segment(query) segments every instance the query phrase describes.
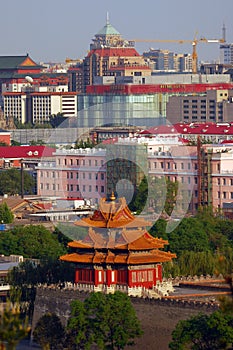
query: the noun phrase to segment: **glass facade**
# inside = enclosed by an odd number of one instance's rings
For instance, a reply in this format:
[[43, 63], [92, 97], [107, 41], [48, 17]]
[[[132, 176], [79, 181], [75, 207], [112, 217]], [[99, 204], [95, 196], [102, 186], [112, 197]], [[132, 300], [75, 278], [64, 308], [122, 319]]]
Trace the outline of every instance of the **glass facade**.
[[78, 100], [78, 127], [91, 127], [113, 125], [111, 124], [120, 125], [146, 126], [144, 127], [159, 125], [165, 123], [166, 110], [166, 106], [169, 96], [168, 94], [136, 94], [132, 95], [114, 94], [95, 95], [95, 94], [81, 94], [77, 96]]

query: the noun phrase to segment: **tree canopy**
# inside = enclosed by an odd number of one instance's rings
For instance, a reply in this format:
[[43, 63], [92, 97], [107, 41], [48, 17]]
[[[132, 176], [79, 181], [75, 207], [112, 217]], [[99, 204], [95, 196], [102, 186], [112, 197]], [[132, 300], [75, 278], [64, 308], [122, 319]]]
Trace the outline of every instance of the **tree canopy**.
[[58, 349], [62, 350], [63, 348], [63, 344], [65, 333], [65, 329], [57, 315], [53, 313], [46, 313], [39, 319], [37, 323], [33, 332], [33, 337], [36, 342], [41, 346], [43, 350], [58, 350]]
[[[0, 195], [8, 194], [9, 195], [13, 195], [20, 194], [21, 192], [21, 169], [11, 168], [0, 172]], [[23, 171], [24, 183], [24, 195], [25, 193], [29, 194], [33, 194], [35, 186], [35, 180], [27, 171]]]
[[142, 335], [141, 327], [129, 297], [125, 294], [120, 292], [115, 292], [114, 294], [92, 293], [89, 297], [85, 299], [84, 303], [78, 300], [73, 301], [71, 304], [71, 316], [68, 321], [67, 328], [68, 334], [73, 335], [67, 338], [72, 342], [72, 338], [75, 344], [80, 349], [85, 349], [94, 344], [98, 346], [99, 349], [123, 349], [127, 346], [134, 345], [134, 339]]
[[52, 258], [56, 258], [65, 253], [66, 250], [63, 244], [59, 242], [57, 235], [52, 233], [48, 230], [42, 225], [30, 225], [26, 226], [17, 226], [10, 230], [4, 231], [0, 234], [0, 253], [9, 256], [7, 255], [15, 254], [22, 255], [26, 258], [47, 259]]
[[232, 346], [233, 338], [233, 319], [232, 315], [226, 314], [217, 311], [209, 315], [200, 313], [199, 315], [191, 317], [190, 319], [186, 320], [179, 321], [175, 329], [172, 334], [172, 342], [170, 342], [169, 347], [170, 349], [175, 350], [189, 349], [196, 350], [216, 350], [227, 349]]
[[14, 216], [10, 209], [9, 208], [6, 203], [2, 203], [4, 204], [0, 204], [0, 223], [5, 223], [3, 224], [11, 223], [13, 222]]

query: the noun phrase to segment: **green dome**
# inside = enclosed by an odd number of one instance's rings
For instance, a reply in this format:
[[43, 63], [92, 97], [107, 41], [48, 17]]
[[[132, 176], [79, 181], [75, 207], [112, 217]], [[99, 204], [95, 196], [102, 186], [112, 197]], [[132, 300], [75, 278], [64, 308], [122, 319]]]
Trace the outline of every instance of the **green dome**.
[[96, 35], [97, 36], [114, 35], [120, 35], [120, 34], [108, 21], [106, 24]]

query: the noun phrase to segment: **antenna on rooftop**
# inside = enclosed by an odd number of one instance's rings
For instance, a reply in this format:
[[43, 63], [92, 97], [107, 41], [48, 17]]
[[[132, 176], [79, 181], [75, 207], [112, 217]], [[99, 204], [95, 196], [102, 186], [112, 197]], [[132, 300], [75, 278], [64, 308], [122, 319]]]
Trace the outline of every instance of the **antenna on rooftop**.
[[106, 19], [106, 24], [109, 25], [109, 12], [107, 10]]
[[226, 27], [224, 22], [223, 21], [222, 33], [222, 37], [224, 41], [225, 43], [226, 41]]

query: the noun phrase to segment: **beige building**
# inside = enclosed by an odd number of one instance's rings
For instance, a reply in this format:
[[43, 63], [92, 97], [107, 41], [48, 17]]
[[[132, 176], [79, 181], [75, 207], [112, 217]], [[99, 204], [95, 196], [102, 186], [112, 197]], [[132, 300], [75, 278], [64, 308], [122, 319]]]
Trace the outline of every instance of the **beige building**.
[[166, 112], [167, 120], [173, 124], [181, 122], [202, 122], [204, 123], [209, 122], [218, 123], [224, 122], [228, 122], [232, 121], [233, 109], [233, 94], [232, 90], [209, 90], [205, 93], [196, 95], [192, 94], [176, 96], [170, 96], [167, 105]]
[[138, 76], [151, 75], [151, 70], [145, 62], [145, 59], [138, 53], [134, 47], [134, 42], [125, 40], [121, 36], [119, 32], [111, 25], [107, 19], [106, 25], [96, 34], [90, 46], [90, 50], [88, 54], [84, 59], [83, 66], [84, 88], [89, 85], [92, 85], [96, 76]]

